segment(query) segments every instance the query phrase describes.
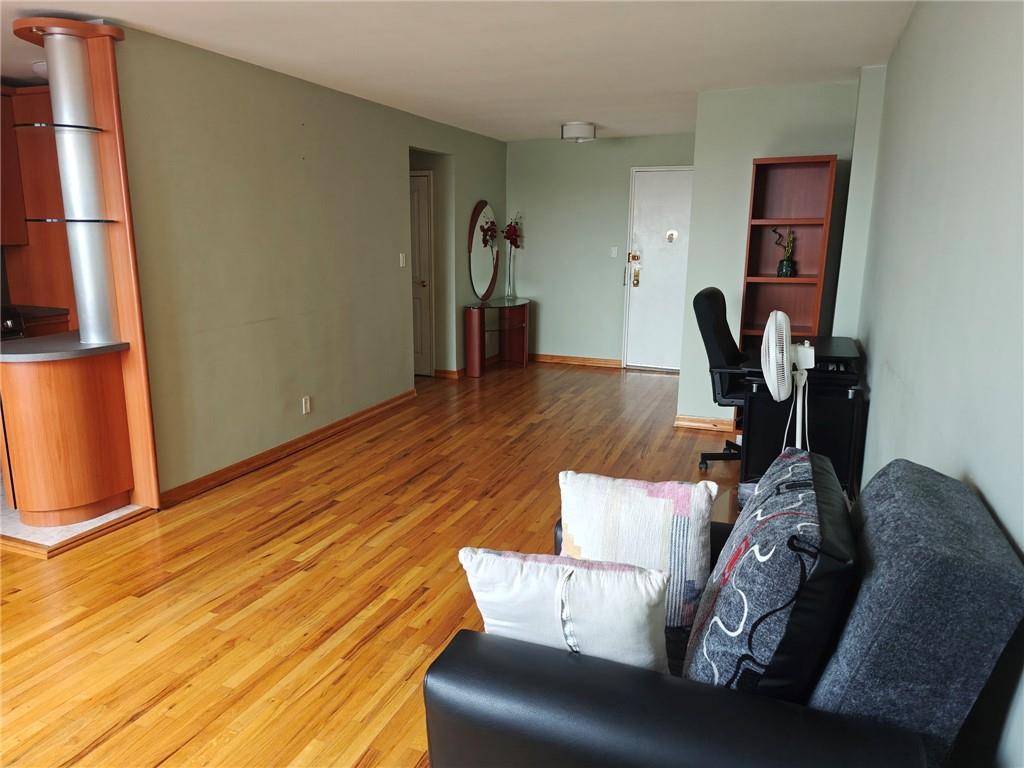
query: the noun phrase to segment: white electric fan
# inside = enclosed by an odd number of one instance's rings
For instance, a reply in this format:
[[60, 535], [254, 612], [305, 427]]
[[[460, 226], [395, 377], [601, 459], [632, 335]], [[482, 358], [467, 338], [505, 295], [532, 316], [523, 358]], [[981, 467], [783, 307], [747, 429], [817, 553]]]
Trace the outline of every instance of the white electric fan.
[[[796, 448], [803, 449], [805, 422], [807, 414], [806, 371], [815, 365], [814, 349], [807, 340], [802, 344], [792, 344], [790, 320], [787, 314], [780, 310], [773, 310], [769, 316], [762, 341], [761, 352], [762, 371], [769, 391], [775, 401], [782, 402], [791, 396], [795, 382], [795, 396], [786, 427], [783, 444], [784, 448], [794, 407], [797, 413], [796, 428]], [[810, 449], [809, 440], [806, 448]]]

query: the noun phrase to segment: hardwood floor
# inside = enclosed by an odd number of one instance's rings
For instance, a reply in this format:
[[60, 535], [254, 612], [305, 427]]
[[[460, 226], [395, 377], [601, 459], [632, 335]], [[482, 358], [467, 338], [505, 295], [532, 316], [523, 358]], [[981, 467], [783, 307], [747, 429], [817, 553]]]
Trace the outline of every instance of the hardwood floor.
[[[7, 553], [0, 557], [2, 581], [2, 741], [0, 761], [4, 766], [307, 765], [426, 765], [421, 682], [425, 669], [457, 629], [481, 624], [455, 553], [463, 545], [548, 553], [559, 506], [557, 472], [566, 468], [650, 479], [697, 479], [697, 452], [720, 446], [722, 434], [674, 430], [677, 377], [658, 374], [539, 364], [490, 372], [482, 380], [417, 380], [419, 396], [385, 416], [47, 562]], [[734, 485], [736, 463], [713, 465], [709, 478]]]

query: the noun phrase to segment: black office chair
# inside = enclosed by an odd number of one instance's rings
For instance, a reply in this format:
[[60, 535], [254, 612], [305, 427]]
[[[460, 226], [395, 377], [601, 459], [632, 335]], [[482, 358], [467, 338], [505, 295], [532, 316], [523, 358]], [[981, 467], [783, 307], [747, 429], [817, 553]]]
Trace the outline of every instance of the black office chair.
[[[724, 295], [718, 288], [708, 287], [697, 293], [693, 301], [693, 306], [708, 358], [714, 401], [721, 406], [743, 406], [743, 396], [748, 390], [745, 380], [747, 376], [740, 367], [747, 357], [740, 351], [728, 325]], [[699, 469], [707, 471], [709, 461], [732, 461], [741, 459], [741, 446], [727, 439], [722, 452], [700, 454]]]

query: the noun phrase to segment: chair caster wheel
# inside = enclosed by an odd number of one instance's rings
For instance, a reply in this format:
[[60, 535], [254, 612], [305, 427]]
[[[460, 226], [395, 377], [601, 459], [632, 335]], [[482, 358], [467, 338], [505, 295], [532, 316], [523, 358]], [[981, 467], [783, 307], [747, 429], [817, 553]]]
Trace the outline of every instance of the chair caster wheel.
[[708, 463], [705, 461], [700, 461], [698, 466], [700, 471], [705, 472], [708, 470]]

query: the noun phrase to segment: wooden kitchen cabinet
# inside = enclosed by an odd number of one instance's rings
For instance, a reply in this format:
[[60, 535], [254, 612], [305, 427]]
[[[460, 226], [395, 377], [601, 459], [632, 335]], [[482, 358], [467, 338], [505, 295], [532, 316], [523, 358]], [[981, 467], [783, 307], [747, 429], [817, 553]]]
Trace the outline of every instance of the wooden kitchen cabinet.
[[13, 97], [5, 91], [2, 95], [2, 127], [2, 136], [0, 142], [0, 217], [0, 245], [22, 245], [28, 242], [22, 180], [14, 122]]
[[[54, 130], [49, 126], [52, 120], [49, 89], [45, 86], [4, 87], [3, 214], [5, 261], [10, 303], [17, 305], [67, 308], [67, 326], [39, 327], [26, 335], [79, 329], [66, 227], [60, 223], [46, 223], [41, 219], [62, 219], [64, 214]], [[21, 239], [8, 241], [9, 218], [12, 233], [21, 232]]]

